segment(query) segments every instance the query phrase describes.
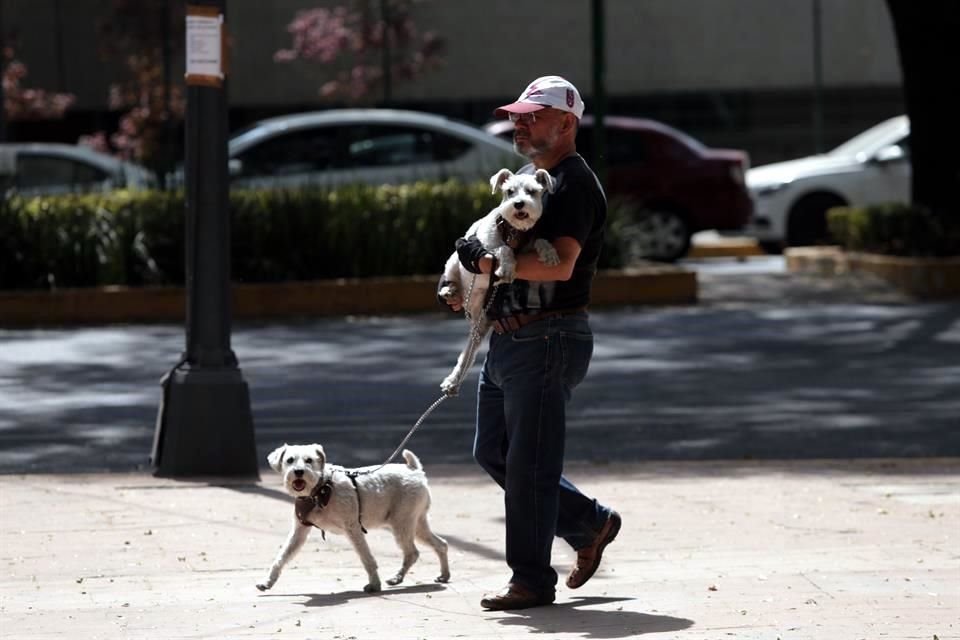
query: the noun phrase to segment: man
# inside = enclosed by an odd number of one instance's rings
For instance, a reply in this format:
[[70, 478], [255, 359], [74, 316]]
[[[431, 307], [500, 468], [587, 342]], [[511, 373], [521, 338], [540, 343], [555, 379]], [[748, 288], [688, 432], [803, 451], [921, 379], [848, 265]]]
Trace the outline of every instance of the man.
[[[551, 241], [561, 260], [555, 267], [539, 262], [536, 252], [518, 252], [515, 281], [494, 287], [488, 312], [494, 328], [480, 378], [474, 458], [504, 490], [506, 521], [506, 560], [513, 573], [505, 590], [481, 599], [481, 607], [493, 610], [520, 609], [551, 604], [555, 599], [556, 572], [550, 567], [553, 536], [563, 537], [577, 552], [577, 560], [566, 581], [568, 588], [580, 588], [597, 570], [604, 548], [616, 537], [622, 521], [617, 513], [583, 494], [562, 475], [565, 434], [565, 409], [573, 389], [586, 374], [593, 349], [593, 338], [586, 309], [602, 243], [607, 199], [595, 175], [576, 150], [575, 139], [584, 106], [576, 87], [558, 75], [534, 79], [515, 102], [496, 109], [496, 115], [506, 115], [515, 123], [514, 144], [517, 151], [532, 160], [519, 173], [545, 169], [556, 179], [555, 192], [543, 195], [544, 211], [531, 235]], [[496, 266], [475, 237], [457, 240], [458, 255], [466, 268], [477, 273], [491, 273]], [[459, 300], [446, 301], [455, 310], [462, 308]]]

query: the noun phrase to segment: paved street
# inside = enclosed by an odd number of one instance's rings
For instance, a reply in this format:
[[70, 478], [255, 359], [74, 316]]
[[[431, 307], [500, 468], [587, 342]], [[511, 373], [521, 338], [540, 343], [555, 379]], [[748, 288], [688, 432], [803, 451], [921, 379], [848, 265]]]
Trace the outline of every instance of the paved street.
[[[598, 461], [951, 456], [960, 456], [960, 307], [959, 303], [911, 304], [884, 286], [859, 280], [822, 280], [784, 274], [780, 257], [744, 261], [697, 261], [702, 302], [688, 307], [597, 310], [592, 314], [598, 345], [589, 375], [575, 394], [570, 416], [569, 458], [574, 461]], [[464, 319], [439, 313], [402, 317], [329, 319], [308, 322], [235, 327], [233, 345], [250, 388], [260, 458], [282, 441], [321, 441], [345, 464], [376, 463], [389, 455], [419, 416], [439, 395], [438, 385], [451, 366], [467, 333]], [[160, 392], [159, 377], [177, 361], [185, 339], [181, 326], [119, 326], [100, 328], [0, 332], [0, 472], [51, 471], [52, 459], [74, 471], [130, 471], [147, 468]], [[427, 461], [450, 463], [470, 461], [475, 368], [460, 397], [443, 402], [409, 443]]]
[[[0, 636], [19, 640], [292, 638], [430, 640], [454, 638], [514, 640], [538, 634], [557, 640], [652, 638], [687, 640], [960, 639], [960, 558], [956, 551], [960, 510], [960, 392], [960, 304], [911, 304], [884, 286], [860, 280], [811, 280], [786, 274], [778, 257], [742, 262], [690, 261], [699, 274], [701, 301], [688, 307], [599, 310], [593, 313], [598, 346], [591, 373], [574, 397], [566, 472], [580, 487], [621, 512], [625, 525], [589, 584], [574, 592], [560, 585], [555, 606], [515, 612], [484, 612], [478, 601], [504, 585], [502, 496], [471, 460], [472, 391], [442, 404], [409, 443], [426, 465], [433, 494], [432, 527], [450, 543], [451, 583], [434, 584], [438, 561], [426, 548], [405, 582], [375, 595], [363, 594], [364, 574], [355, 553], [341, 536], [314, 534], [271, 592], [254, 589], [285, 536], [293, 510], [274, 473], [263, 468], [263, 479], [190, 481], [153, 478], [146, 470], [163, 371], [175, 363], [183, 344], [183, 327], [166, 326], [0, 332], [0, 559], [6, 571], [0, 593]], [[380, 462], [432, 401], [466, 334], [463, 319], [438, 313], [412, 317], [346, 319], [236, 327], [234, 345], [250, 388], [260, 457], [282, 441], [321, 441], [332, 461], [348, 465]], [[367, 538], [385, 577], [400, 559], [390, 535], [373, 529]], [[574, 556], [568, 546], [558, 541], [552, 559], [562, 579]]]

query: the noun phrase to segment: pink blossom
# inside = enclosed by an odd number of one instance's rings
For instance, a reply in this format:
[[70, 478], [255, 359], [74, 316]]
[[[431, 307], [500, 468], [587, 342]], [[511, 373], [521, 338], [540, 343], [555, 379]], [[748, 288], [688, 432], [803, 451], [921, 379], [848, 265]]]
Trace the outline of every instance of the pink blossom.
[[410, 11], [416, 0], [386, 0], [389, 22], [385, 23], [381, 14], [373, 10], [373, 5], [380, 5], [366, 0], [354, 0], [351, 8], [341, 6], [334, 9], [318, 8], [299, 11], [286, 28], [291, 37], [291, 46], [274, 52], [275, 62], [310, 61], [341, 68], [340, 62], [346, 60], [352, 66], [342, 71], [332, 71], [336, 76], [321, 83], [319, 94], [326, 98], [346, 98], [357, 103], [371, 94], [383, 83], [383, 71], [380, 65], [383, 48], [388, 38], [392, 63], [391, 76], [410, 80], [438, 64], [444, 48], [443, 40], [432, 31], [420, 37]]

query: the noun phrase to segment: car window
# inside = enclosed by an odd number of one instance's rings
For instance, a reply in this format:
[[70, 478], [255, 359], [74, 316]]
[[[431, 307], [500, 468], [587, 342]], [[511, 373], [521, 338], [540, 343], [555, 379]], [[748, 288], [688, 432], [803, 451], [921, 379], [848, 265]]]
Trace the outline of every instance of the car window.
[[868, 129], [855, 136], [829, 152], [829, 154], [839, 156], [857, 156], [862, 153], [867, 154], [875, 153], [880, 148], [892, 143], [890, 138], [895, 138], [900, 130], [906, 128], [903, 118], [893, 118]]
[[54, 186], [69, 186], [78, 187], [89, 186], [106, 180], [110, 177], [107, 172], [87, 164], [60, 157], [41, 154], [27, 153], [20, 153], [17, 159], [17, 186], [24, 189]]
[[410, 126], [362, 124], [348, 127], [343, 130], [345, 141], [347, 165], [353, 168], [395, 166], [451, 160], [465, 153], [471, 146], [467, 141], [433, 130]]
[[622, 165], [634, 165], [643, 163], [647, 157], [649, 144], [644, 133], [635, 131], [608, 129], [606, 144], [607, 148], [608, 162], [611, 166]]
[[[635, 165], [643, 163], [647, 157], [649, 145], [644, 133], [624, 129], [606, 128], [606, 162], [608, 166]], [[594, 128], [583, 126], [578, 132], [576, 143], [578, 152], [586, 158], [593, 159], [594, 147]]]
[[694, 155], [689, 147], [674, 140], [666, 136], [657, 136], [656, 143], [662, 156], [678, 162], [689, 162]]
[[346, 141], [347, 159], [349, 167], [377, 167], [409, 164], [432, 161], [431, 141], [428, 132], [417, 130], [403, 130], [398, 128], [361, 125], [349, 128]]
[[468, 141], [461, 138], [435, 131], [433, 135], [434, 156], [437, 161], [447, 161], [454, 160], [466, 153], [474, 146]]
[[905, 157], [910, 157], [910, 138], [909, 134], [894, 144], [898, 145], [903, 150]]
[[236, 156], [242, 163], [241, 176], [278, 176], [325, 170], [338, 167], [337, 132], [333, 127], [317, 127], [312, 129], [292, 131], [266, 140], [242, 152]]

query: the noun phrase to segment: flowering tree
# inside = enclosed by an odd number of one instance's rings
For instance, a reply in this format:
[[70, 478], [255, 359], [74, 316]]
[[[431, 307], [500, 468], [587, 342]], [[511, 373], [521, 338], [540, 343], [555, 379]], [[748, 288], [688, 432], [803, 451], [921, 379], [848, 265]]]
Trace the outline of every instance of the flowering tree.
[[109, 87], [109, 109], [123, 112], [114, 132], [99, 131], [80, 138], [80, 143], [126, 159], [133, 159], [161, 169], [170, 163], [169, 132], [183, 120], [186, 100], [182, 81], [173, 82], [169, 67], [173, 46], [182, 47], [184, 16], [183, 3], [157, 0], [147, 2], [128, 0], [113, 0], [112, 12], [98, 26], [102, 55], [106, 58], [123, 59], [127, 70], [127, 76]]
[[411, 8], [420, 0], [379, 0], [379, 9], [374, 11], [371, 0], [354, 0], [348, 5], [330, 9], [318, 8], [298, 12], [287, 28], [293, 39], [291, 47], [277, 51], [273, 58], [278, 62], [308, 60], [336, 66], [335, 77], [319, 87], [323, 97], [354, 102], [372, 101], [379, 97], [389, 103], [393, 79], [409, 80], [438, 65], [445, 48], [445, 41], [433, 32], [419, 33], [411, 16]]
[[73, 94], [49, 92], [41, 89], [23, 87], [22, 83], [28, 75], [28, 67], [16, 58], [14, 47], [8, 46], [3, 48], [3, 92], [5, 117], [11, 121], [26, 120], [54, 119], [63, 117], [64, 113], [76, 100]]

